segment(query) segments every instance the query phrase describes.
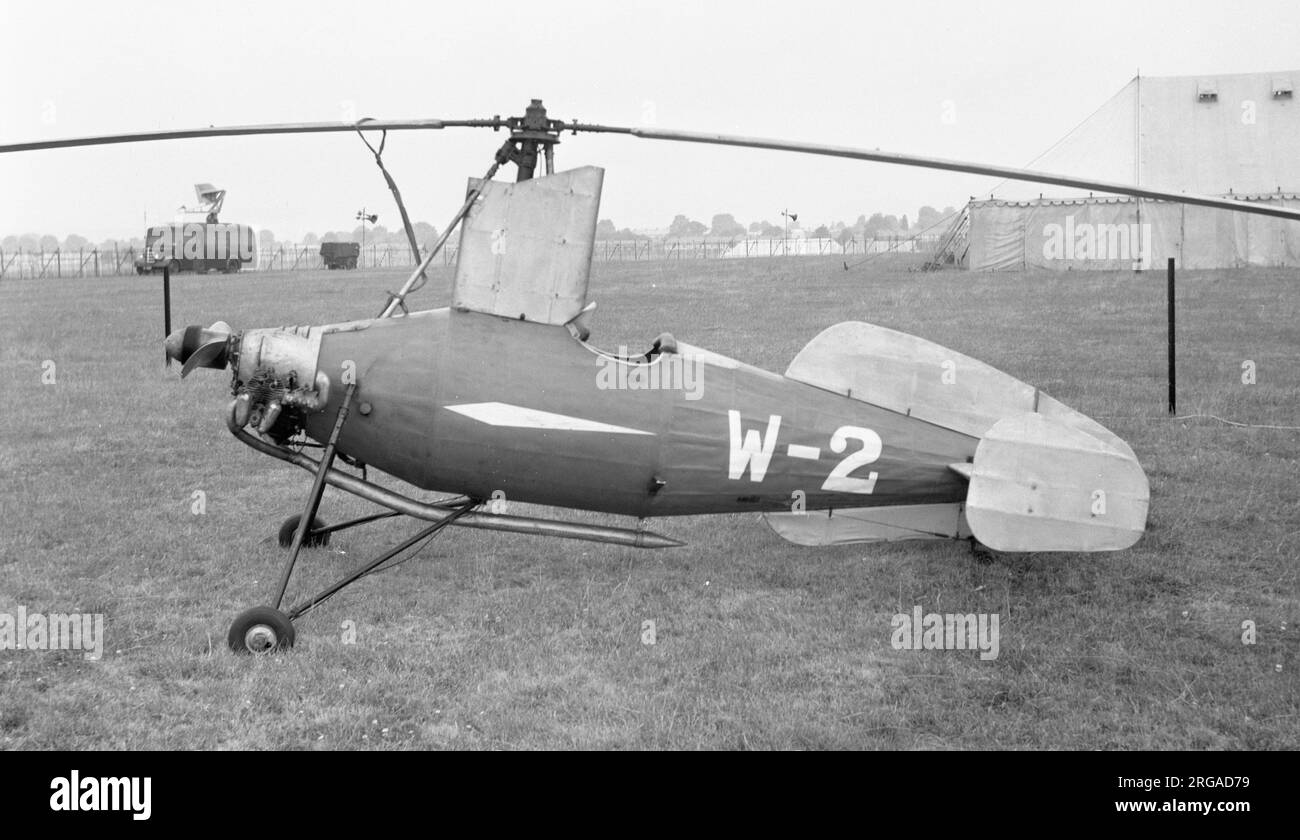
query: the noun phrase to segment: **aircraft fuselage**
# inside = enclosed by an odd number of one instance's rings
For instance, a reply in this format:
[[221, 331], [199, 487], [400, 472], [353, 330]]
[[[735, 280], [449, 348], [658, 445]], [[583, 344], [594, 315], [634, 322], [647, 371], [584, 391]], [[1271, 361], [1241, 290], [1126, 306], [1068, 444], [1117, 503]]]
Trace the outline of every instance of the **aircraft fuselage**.
[[[694, 514], [961, 502], [967, 486], [947, 465], [967, 461], [975, 453], [975, 438], [682, 344], [649, 360], [619, 358], [576, 339], [566, 328], [445, 309], [402, 317], [347, 324], [323, 330], [316, 367], [338, 384], [353, 376], [358, 387], [338, 444], [341, 452], [421, 488], [491, 499], [535, 503], [643, 517]], [[344, 389], [335, 385], [323, 410], [306, 417], [306, 433], [320, 441], [329, 436]]]

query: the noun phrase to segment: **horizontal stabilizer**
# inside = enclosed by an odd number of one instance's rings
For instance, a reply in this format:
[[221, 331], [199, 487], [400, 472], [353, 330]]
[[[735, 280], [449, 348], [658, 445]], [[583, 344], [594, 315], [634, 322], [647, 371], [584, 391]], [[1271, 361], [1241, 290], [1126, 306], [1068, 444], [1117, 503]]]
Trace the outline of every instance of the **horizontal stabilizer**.
[[1127, 447], [1121, 449], [1062, 420], [1035, 413], [1026, 413], [999, 421], [982, 438], [976, 449], [966, 503], [966, 517], [977, 540], [996, 550], [1014, 552], [1070, 551], [1075, 552], [1119, 550], [1132, 546], [1144, 532], [1149, 502], [1149, 487], [1146, 475]]
[[844, 322], [827, 328], [798, 353], [786, 371], [785, 376], [978, 438], [1009, 412], [1034, 411], [1036, 389], [984, 363], [924, 339], [902, 332], [861, 322]]
[[809, 511], [801, 513], [764, 513], [764, 520], [781, 537], [797, 545], [818, 546], [870, 542], [887, 542], [924, 539], [963, 539], [971, 535], [962, 511], [963, 505], [959, 503], [928, 504]]
[[1001, 419], [1029, 411], [1052, 417], [1103, 441], [1131, 457], [1133, 452], [1122, 440], [1096, 422], [1021, 381], [985, 363], [916, 336], [863, 322], [844, 322], [825, 329], [797, 354], [785, 373], [787, 377], [979, 438]]

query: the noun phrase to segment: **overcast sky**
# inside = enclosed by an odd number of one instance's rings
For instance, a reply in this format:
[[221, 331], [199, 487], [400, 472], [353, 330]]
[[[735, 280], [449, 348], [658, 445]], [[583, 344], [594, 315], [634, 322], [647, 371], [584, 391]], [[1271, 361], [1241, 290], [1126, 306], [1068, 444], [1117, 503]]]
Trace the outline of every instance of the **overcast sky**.
[[[806, 140], [1014, 165], [1031, 161], [1140, 72], [1153, 76], [1293, 70], [1300, 67], [1300, 4], [1294, 0], [1188, 1], [792, 3], [650, 2], [271, 3], [263, 2], [70, 3], [0, 0], [0, 142], [211, 125], [377, 118], [466, 118], [521, 114], [531, 97], [543, 98], [553, 118]], [[96, 241], [142, 235], [144, 224], [170, 220], [202, 180], [229, 190], [223, 219], [272, 229], [280, 239], [355, 227], [354, 214], [364, 205], [391, 229], [401, 224], [381, 175], [355, 134], [194, 140], [0, 155], [0, 234], [78, 233]], [[778, 223], [784, 207], [814, 226], [877, 211], [914, 216], [919, 205], [956, 206], [992, 185], [988, 179], [772, 152], [721, 149], [618, 137], [566, 136], [557, 151], [559, 169], [592, 163], [607, 168], [601, 214], [621, 227], [665, 227], [678, 212], [708, 223], [715, 212]], [[385, 158], [415, 218], [443, 227], [460, 203], [466, 177], [483, 173], [504, 136], [480, 129], [392, 133]]]

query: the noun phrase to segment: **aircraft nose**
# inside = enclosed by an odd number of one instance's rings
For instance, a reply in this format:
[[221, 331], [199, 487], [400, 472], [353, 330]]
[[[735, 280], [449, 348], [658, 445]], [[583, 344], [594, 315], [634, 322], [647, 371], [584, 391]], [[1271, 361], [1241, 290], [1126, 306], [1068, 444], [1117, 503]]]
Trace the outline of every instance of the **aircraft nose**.
[[170, 334], [164, 341], [166, 358], [183, 363], [184, 359], [181, 357], [186, 329], [180, 329]]
[[227, 361], [227, 344], [231, 336], [231, 328], [225, 322], [219, 321], [207, 328], [197, 325], [192, 325], [174, 332], [165, 339], [164, 344], [167, 357], [182, 363], [182, 379], [196, 367], [224, 368]]

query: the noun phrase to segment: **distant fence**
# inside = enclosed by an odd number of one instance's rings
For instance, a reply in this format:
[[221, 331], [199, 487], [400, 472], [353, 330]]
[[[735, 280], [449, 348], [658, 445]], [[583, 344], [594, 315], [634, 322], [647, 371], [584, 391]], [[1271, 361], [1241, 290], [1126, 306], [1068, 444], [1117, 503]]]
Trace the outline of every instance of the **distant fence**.
[[[594, 243], [593, 259], [604, 262], [714, 259], [730, 257], [749, 258], [858, 255], [923, 252], [937, 247], [939, 236], [899, 237], [886, 239], [851, 239], [841, 244], [829, 239], [661, 240], [599, 240]], [[70, 250], [0, 250], [0, 279], [25, 278], [69, 278], [126, 275], [135, 273], [135, 260], [139, 250], [134, 248], [92, 249]], [[243, 271], [276, 271], [319, 270], [325, 267], [317, 245], [286, 245], [260, 249], [255, 263], [244, 266]], [[363, 247], [358, 262], [358, 268], [412, 268], [416, 263], [408, 246], [376, 244]], [[449, 242], [434, 261], [446, 266], [456, 263], [457, 246]]]
[[45, 277], [55, 278], [108, 276], [133, 273], [137, 249], [89, 249], [44, 251], [0, 250], [0, 278]]

